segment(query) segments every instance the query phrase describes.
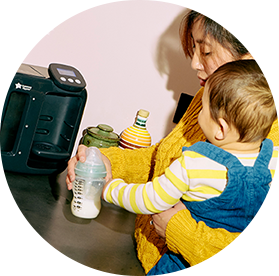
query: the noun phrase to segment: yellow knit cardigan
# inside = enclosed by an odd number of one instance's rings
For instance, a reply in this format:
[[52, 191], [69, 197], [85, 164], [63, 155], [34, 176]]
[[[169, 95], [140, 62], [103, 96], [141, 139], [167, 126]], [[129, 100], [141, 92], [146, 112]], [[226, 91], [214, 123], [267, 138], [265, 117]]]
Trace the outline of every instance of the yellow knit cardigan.
[[[212, 229], [208, 227], [202, 222], [196, 223], [188, 210], [182, 210], [172, 217], [167, 226], [166, 233], [166, 241], [160, 238], [156, 233], [153, 225], [150, 225], [151, 215], [138, 215], [135, 224], [135, 236], [137, 243], [137, 249], [138, 257], [146, 273], [151, 269], [165, 252], [169, 249], [176, 253], [180, 253], [189, 263], [192, 266], [201, 262], [209, 258], [220, 251], [233, 241], [240, 233], [231, 233], [223, 229]], [[136, 150], [124, 150], [117, 148], [101, 149], [102, 153], [106, 155], [110, 160], [112, 165], [112, 173], [114, 178], [121, 178], [127, 183], [144, 183], [164, 173], [164, 170], [176, 159], [181, 155], [182, 146], [189, 146], [198, 141], [204, 141], [205, 137], [197, 121], [199, 113], [202, 107], [201, 102], [203, 91], [202, 87], [195, 96], [183, 117], [177, 125], [168, 136], [155, 145], [148, 148]], [[279, 146], [278, 119], [273, 124], [269, 137], [275, 145]]]

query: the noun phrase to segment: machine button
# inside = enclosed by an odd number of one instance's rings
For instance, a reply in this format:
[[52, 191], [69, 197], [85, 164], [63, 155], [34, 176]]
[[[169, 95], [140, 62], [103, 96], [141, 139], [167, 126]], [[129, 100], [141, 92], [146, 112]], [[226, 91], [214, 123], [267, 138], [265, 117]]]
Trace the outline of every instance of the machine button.
[[66, 80], [66, 78], [64, 77], [60, 77], [60, 80], [65, 82]]
[[81, 81], [79, 79], [75, 79], [75, 81], [77, 84], [81, 84]]
[[68, 81], [72, 83], [75, 81], [71, 78], [68, 78]]

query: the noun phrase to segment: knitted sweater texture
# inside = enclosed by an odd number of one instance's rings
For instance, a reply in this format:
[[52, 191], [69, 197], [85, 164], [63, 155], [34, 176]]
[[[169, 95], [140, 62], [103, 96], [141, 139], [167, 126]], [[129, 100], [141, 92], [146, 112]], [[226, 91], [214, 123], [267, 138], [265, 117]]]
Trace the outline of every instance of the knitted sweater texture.
[[[223, 229], [212, 229], [207, 226], [201, 220], [198, 224], [192, 217], [188, 210], [182, 210], [172, 217], [168, 223], [166, 231], [166, 241], [160, 238], [156, 233], [153, 225], [150, 225], [151, 215], [138, 215], [135, 224], [135, 236], [137, 243], [137, 249], [138, 257], [146, 273], [151, 269], [165, 252], [169, 249], [176, 253], [180, 253], [187, 262], [192, 266], [206, 260], [220, 251], [233, 241], [240, 234], [229, 232]], [[167, 137], [163, 138], [160, 142], [148, 148], [132, 150], [124, 150], [117, 148], [101, 149], [102, 153], [108, 157], [112, 166], [112, 172], [113, 178], [121, 178], [127, 183], [144, 183], [150, 181], [155, 177], [163, 174], [165, 169], [176, 159], [181, 155], [181, 150], [183, 146], [189, 146], [199, 141], [205, 141], [205, 137], [198, 123], [198, 115], [202, 107], [201, 100], [203, 92], [202, 87], [195, 96], [186, 112], [180, 121]], [[275, 120], [268, 138], [272, 140], [275, 146], [279, 146], [279, 141], [278, 120]]]

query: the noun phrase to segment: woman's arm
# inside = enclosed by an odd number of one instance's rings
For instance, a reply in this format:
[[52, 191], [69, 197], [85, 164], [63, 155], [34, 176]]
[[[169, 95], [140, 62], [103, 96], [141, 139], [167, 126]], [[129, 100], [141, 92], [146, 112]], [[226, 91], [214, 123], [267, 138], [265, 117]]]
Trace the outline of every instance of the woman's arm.
[[153, 172], [152, 168], [154, 167], [154, 158], [159, 144], [157, 144], [147, 148], [135, 149], [131, 150], [127, 149], [121, 149], [116, 147], [106, 148], [100, 148], [101, 153], [107, 157], [111, 163], [112, 175], [113, 178], [119, 178], [123, 179], [127, 183], [144, 183], [149, 181], [151, 176]]
[[231, 233], [223, 229], [212, 229], [206, 226], [204, 222], [197, 223], [191, 216], [190, 212], [186, 209], [178, 212], [169, 220], [166, 230], [166, 242], [169, 249], [176, 253], [180, 253], [191, 265], [191, 267], [195, 272], [206, 275], [279, 275], [279, 223], [274, 230], [266, 230], [256, 231], [249, 233]]

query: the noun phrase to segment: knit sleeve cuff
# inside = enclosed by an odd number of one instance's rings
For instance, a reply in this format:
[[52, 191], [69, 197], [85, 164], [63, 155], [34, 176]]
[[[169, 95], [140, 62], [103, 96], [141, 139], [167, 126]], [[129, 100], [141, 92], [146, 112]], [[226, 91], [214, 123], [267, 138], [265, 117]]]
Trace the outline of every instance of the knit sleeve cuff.
[[194, 233], [196, 228], [197, 223], [192, 217], [188, 209], [180, 211], [171, 218], [167, 225], [166, 232], [166, 243], [169, 249], [175, 253], [181, 253], [185, 259], [189, 262], [191, 266], [197, 263], [195, 260], [191, 260], [187, 258], [188, 253], [190, 253], [195, 246], [196, 242], [195, 236], [191, 233]]
[[147, 183], [148, 179], [151, 172], [151, 165], [154, 161], [153, 156], [156, 151], [159, 144], [156, 144], [150, 147], [131, 150], [132, 149], [123, 149], [115, 147], [107, 148], [100, 149], [102, 153], [109, 159], [111, 163], [112, 173], [113, 178], [119, 178], [123, 179], [127, 183]]
[[123, 150], [116, 147], [112, 147], [108, 148], [102, 148], [100, 149], [101, 153], [105, 155], [110, 161], [111, 165], [113, 178], [124, 178], [125, 174], [126, 174], [125, 163], [125, 158], [123, 152]]

